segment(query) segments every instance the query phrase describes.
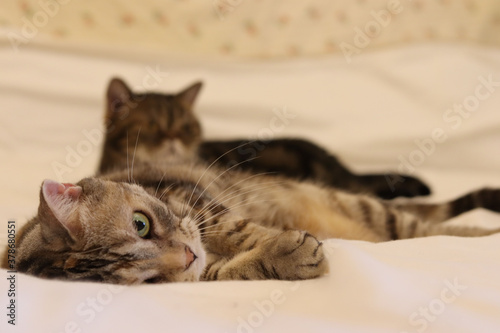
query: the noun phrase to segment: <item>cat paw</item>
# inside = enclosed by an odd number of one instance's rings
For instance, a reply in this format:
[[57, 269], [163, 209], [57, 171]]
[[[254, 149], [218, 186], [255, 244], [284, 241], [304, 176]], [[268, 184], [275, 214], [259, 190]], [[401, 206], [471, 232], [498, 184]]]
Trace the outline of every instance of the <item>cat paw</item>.
[[284, 232], [273, 238], [268, 240], [264, 247], [264, 263], [262, 267], [264, 274], [268, 274], [271, 278], [285, 280], [299, 280], [316, 278], [327, 273], [329, 269], [327, 260], [324, 254], [322, 244], [314, 236], [304, 231], [290, 230]]

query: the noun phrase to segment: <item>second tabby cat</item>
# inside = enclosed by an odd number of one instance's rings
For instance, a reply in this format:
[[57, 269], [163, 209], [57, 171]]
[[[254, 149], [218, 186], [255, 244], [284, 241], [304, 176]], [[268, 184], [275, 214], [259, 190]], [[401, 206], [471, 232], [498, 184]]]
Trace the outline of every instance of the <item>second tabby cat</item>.
[[383, 174], [359, 175], [355, 174], [342, 165], [338, 159], [320, 147], [308, 141], [299, 139], [276, 139], [262, 144], [258, 142], [246, 140], [214, 141], [203, 141], [201, 126], [192, 108], [202, 85], [199, 81], [177, 94], [143, 93], [135, 93], [120, 79], [115, 78], [110, 81], [107, 92], [106, 119], [107, 132], [99, 172], [104, 173], [114, 169], [119, 169], [127, 166], [127, 156], [134, 154], [135, 159], [146, 161], [170, 156], [191, 158], [198, 157], [209, 163], [215, 162], [224, 167], [236, 166], [241, 169], [257, 172], [271, 172], [299, 180], [310, 179], [326, 185], [358, 193], [372, 194], [385, 199], [390, 199], [400, 196], [411, 197], [430, 194], [430, 188], [417, 178], [391, 173]]

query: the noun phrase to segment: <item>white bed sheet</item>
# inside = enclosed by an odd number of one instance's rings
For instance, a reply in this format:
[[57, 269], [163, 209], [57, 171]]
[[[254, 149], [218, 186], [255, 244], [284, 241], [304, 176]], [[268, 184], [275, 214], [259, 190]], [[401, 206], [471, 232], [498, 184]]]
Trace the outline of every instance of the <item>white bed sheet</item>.
[[[234, 62], [148, 58], [133, 60], [118, 56], [54, 51], [41, 48], [28, 48], [14, 56], [10, 48], [0, 49], [0, 86], [1, 124], [0, 139], [2, 186], [0, 205], [0, 244], [6, 244], [7, 219], [15, 219], [18, 228], [36, 212], [39, 186], [45, 177], [73, 182], [94, 172], [101, 148], [84, 134], [101, 130], [105, 88], [110, 77], [118, 74], [134, 87], [152, 88], [159, 91], [175, 91], [198, 79], [205, 80], [205, 86], [196, 107], [208, 138], [256, 137], [260, 135], [297, 136], [312, 139], [334, 152], [353, 169], [362, 172], [381, 172], [386, 169], [409, 171], [431, 183], [434, 193], [430, 201], [446, 200], [483, 186], [500, 186], [500, 85], [500, 49], [438, 44], [425, 44], [361, 54], [349, 65], [341, 56], [306, 60]], [[1, 331], [54, 332], [162, 331], [191, 332], [496, 332], [500, 330], [500, 235], [474, 239], [437, 237], [377, 244], [332, 239], [325, 242], [332, 273], [318, 280], [295, 282], [270, 281], [173, 284], [116, 288], [103, 284], [48, 281], [17, 274], [17, 327], [9, 326], [4, 313], [0, 322]], [[494, 227], [500, 225], [500, 215], [477, 209], [451, 222]], [[473, 103], [477, 94], [478, 107], [462, 115], [447, 113], [456, 104]], [[7, 271], [1, 270], [0, 289], [2, 304], [7, 303]], [[447, 138], [432, 146], [429, 140], [436, 129], [441, 129]], [[274, 117], [281, 117], [286, 125], [278, 129], [271, 125]], [[426, 142], [428, 156], [414, 141]], [[71, 156], [71, 151], [80, 151], [80, 159]], [[67, 164], [66, 172], [54, 168]], [[415, 162], [411, 165], [401, 162], [401, 158]]]

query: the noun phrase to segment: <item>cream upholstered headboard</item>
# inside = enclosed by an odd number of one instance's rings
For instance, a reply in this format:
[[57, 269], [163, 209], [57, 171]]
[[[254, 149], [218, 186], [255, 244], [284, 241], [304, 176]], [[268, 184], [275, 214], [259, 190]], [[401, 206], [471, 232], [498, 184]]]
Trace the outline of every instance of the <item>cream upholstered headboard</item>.
[[22, 47], [33, 40], [64, 44], [90, 44], [108, 48], [132, 45], [135, 49], [154, 50], [166, 53], [213, 56], [224, 55], [262, 58], [296, 56], [313, 56], [340, 52], [349, 57], [369, 48], [379, 47], [403, 42], [430, 41], [470, 42], [500, 45], [500, 2], [496, 0], [294, 0], [146, 0], [139, 1], [113, 0], [104, 1], [95, 0], [12, 0], [2, 4], [0, 15], [0, 25], [5, 31], [4, 38], [15, 47]]

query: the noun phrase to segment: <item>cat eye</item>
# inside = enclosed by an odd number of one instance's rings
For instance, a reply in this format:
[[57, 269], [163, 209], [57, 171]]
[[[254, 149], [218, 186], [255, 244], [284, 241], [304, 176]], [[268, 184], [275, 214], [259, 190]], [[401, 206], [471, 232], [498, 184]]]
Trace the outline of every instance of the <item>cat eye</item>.
[[139, 212], [135, 212], [133, 215], [133, 221], [138, 234], [141, 238], [145, 238], [149, 235], [150, 227], [150, 222], [148, 217], [143, 214]]

